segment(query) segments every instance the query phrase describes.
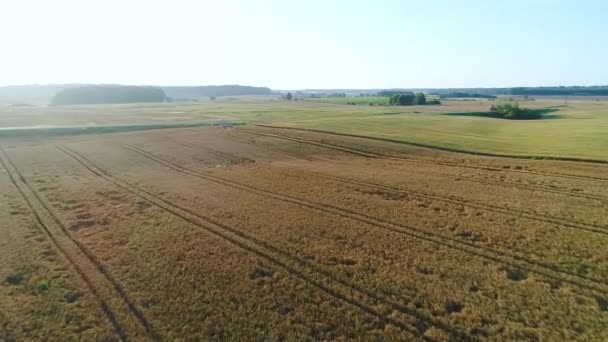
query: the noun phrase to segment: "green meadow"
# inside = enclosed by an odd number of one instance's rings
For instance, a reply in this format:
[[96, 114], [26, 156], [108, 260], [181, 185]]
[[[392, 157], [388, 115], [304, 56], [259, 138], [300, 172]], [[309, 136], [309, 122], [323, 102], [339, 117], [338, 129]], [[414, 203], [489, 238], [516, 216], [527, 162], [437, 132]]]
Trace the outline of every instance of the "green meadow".
[[[222, 99], [212, 101], [116, 105], [42, 107], [27, 107], [23, 108], [5, 107], [0, 108], [0, 129], [11, 132], [16, 127], [37, 127], [48, 129], [70, 126], [125, 126], [155, 128], [211, 124], [225, 121], [252, 124], [262, 124], [302, 128], [375, 137], [466, 151], [510, 155], [578, 158], [608, 160], [608, 101], [586, 100], [542, 99], [520, 102], [520, 106], [543, 111], [543, 120], [510, 120], [488, 117], [484, 114], [494, 102], [490, 100], [457, 100], [443, 101], [442, 105], [412, 106], [399, 106], [369, 105], [370, 99], [383, 100], [379, 97], [354, 97], [322, 99], [311, 99], [303, 101], [284, 101], [274, 98], [250, 98]], [[346, 105], [345, 102], [360, 101], [358, 105]]]

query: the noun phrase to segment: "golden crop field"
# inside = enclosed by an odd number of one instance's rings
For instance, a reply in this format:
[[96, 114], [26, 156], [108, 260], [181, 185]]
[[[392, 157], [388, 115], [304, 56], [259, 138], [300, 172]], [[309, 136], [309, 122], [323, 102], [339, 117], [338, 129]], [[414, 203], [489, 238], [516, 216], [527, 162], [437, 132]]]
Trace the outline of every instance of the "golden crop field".
[[[6, 137], [1, 141], [0, 209], [0, 340], [333, 340], [337, 339], [454, 340], [607, 340], [608, 332], [608, 165], [596, 163], [482, 157], [380, 140], [301, 130], [244, 125], [220, 127], [197, 127], [101, 134]], [[301, 103], [290, 109], [301, 114], [289, 126], [333, 130], [327, 122], [350, 121], [352, 134], [378, 136], [355, 124], [384, 109]], [[284, 126], [290, 111], [265, 103], [253, 114], [256, 104], [241, 105], [247, 113], [238, 110], [239, 104], [198, 104], [199, 116], [233, 117]], [[101, 118], [113, 121], [112, 111], [126, 110], [108, 106]], [[447, 131], [453, 128], [458, 117], [448, 117]], [[335, 114], [313, 123], [324, 110]], [[466, 136], [453, 144], [467, 144]], [[388, 124], [381, 136], [390, 135]], [[147, 119], [156, 115], [140, 111]]]

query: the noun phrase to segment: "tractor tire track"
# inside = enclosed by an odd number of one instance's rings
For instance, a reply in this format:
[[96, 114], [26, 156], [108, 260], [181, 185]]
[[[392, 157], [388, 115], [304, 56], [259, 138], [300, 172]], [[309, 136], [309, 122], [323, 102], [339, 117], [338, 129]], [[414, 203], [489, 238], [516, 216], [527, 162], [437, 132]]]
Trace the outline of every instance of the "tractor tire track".
[[266, 133], [262, 133], [255, 131], [244, 129], [239, 128], [238, 130], [244, 132], [261, 136], [276, 138], [300, 143], [305, 144], [317, 146], [339, 151], [351, 154], [368, 158], [391, 158], [390, 156], [382, 155], [372, 152], [346, 147], [308, 140], [303, 139], [284, 136], [282, 135]]
[[[460, 197], [449, 197], [403, 189], [396, 187], [347, 178], [309, 171], [297, 170], [301, 173], [306, 173], [313, 176], [338, 181], [347, 184], [363, 186], [384, 190], [391, 191], [419, 198], [429, 199], [441, 202], [466, 206], [482, 210], [494, 212], [517, 217], [522, 217], [539, 222], [556, 224], [561, 226], [599, 234], [608, 235], [608, 226], [594, 224], [582, 222], [565, 218], [555, 217], [548, 215], [519, 209], [502, 207], [470, 200]], [[191, 147], [195, 149], [199, 147]], [[265, 145], [260, 147], [265, 148]]]
[[[608, 181], [608, 178], [596, 176], [589, 176], [556, 172], [527, 170], [505, 169], [488, 166], [484, 166], [462, 165], [457, 163], [443, 162], [437, 162], [446, 164], [438, 164], [440, 165], [455, 166], [459, 167], [483, 169], [491, 171], [500, 171], [518, 173], [524, 173], [548, 176], [549, 175], [557, 177], [576, 179], [599, 181]], [[328, 135], [340, 136], [386, 142], [416, 146], [428, 149], [441, 150], [454, 153], [465, 153], [472, 154], [469, 152], [448, 150], [431, 146], [422, 146], [415, 144], [394, 140], [357, 135], [344, 133], [330, 132], [312, 129], [263, 125], [262, 124], [256, 126], [274, 129], [280, 129], [318, 133]], [[486, 156], [497, 158], [512, 158], [514, 157], [491, 155]], [[248, 131], [255, 134], [265, 134], [259, 132], [242, 129], [238, 130]], [[471, 153], [475, 155], [482, 155], [484, 154]], [[585, 162], [584, 160], [580, 160], [577, 162]], [[385, 157], [393, 157], [388, 155]], [[435, 161], [427, 161], [431, 163]]]
[[592, 224], [560, 217], [556, 217], [544, 214], [526, 210], [498, 206], [466, 199], [462, 197], [450, 196], [445, 196], [412, 190], [408, 190], [397, 187], [344, 177], [317, 172], [299, 170], [296, 172], [307, 174], [311, 176], [326, 179], [356, 186], [360, 186], [380, 190], [389, 191], [421, 199], [427, 199], [450, 204], [464, 206], [481, 210], [489, 211], [516, 217], [522, 217], [534, 221], [554, 224], [565, 227], [582, 230], [599, 234], [608, 235], [608, 226]]
[[[377, 318], [382, 322], [388, 322], [426, 340], [435, 340], [424, 335], [417, 327], [431, 325], [446, 332], [450, 337], [462, 340], [476, 340], [475, 336], [470, 336], [442, 320], [435, 318], [396, 302], [386, 300], [367, 290], [318, 267], [307, 261], [296, 257], [282, 250], [239, 230], [200, 214], [195, 211], [171, 202], [151, 192], [112, 175], [107, 171], [99, 167], [86, 157], [66, 146], [57, 146], [57, 148], [71, 157], [92, 173], [159, 208], [232, 244], [244, 250], [270, 262], [335, 298], [351, 305]], [[404, 322], [390, 316], [390, 312], [381, 312], [384, 311], [375, 307], [381, 304], [387, 305], [396, 311], [410, 318], [411, 322]]]
[[594, 278], [561, 269], [554, 264], [530, 259], [522, 255], [497, 250], [433, 233], [417, 227], [396, 223], [328, 204], [315, 202], [258, 188], [218, 177], [205, 172], [195, 171], [173, 163], [134, 146], [124, 146], [125, 148], [153, 161], [179, 172], [212, 182], [277, 200], [356, 221], [421, 240], [430, 242], [498, 263], [535, 273], [551, 279], [563, 281], [584, 289], [592, 290], [608, 295], [608, 280]]
[[[541, 172], [520, 170], [516, 170], [479, 166], [466, 165], [455, 163], [399, 157], [388, 155], [332, 144], [304, 139], [285, 136], [277, 134], [263, 133], [239, 128], [237, 130], [257, 135], [277, 138], [339, 151], [368, 158], [395, 160], [424, 164], [466, 168], [490, 171], [511, 172], [534, 174], [549, 176], [555, 176], [557, 175], [547, 174]], [[497, 185], [503, 187], [511, 187], [529, 191], [538, 191], [595, 200], [605, 203], [608, 202], [608, 196], [589, 194], [585, 194], [574, 192], [554, 189], [549, 187], [525, 185], [510, 182], [485, 180], [474, 178], [467, 178], [463, 180], [486, 185]], [[598, 180], [593, 177], [582, 176], [577, 178], [572, 175], [569, 178], [588, 180]], [[460, 178], [453, 175], [442, 173], [436, 173], [453, 178]]]
[[[128, 334], [120, 321], [116, 312], [105, 298], [98, 289], [101, 274], [91, 274], [91, 269], [95, 269], [94, 264], [80, 253], [75, 251], [75, 245], [65, 247], [69, 238], [62, 236], [57, 236], [51, 231], [57, 231], [57, 229], [52, 229], [46, 224], [40, 209], [35, 208], [42, 205], [39, 203], [37, 204], [29, 198], [25, 191], [19, 183], [25, 183], [23, 177], [18, 173], [14, 177], [7, 164], [11, 163], [5, 150], [1, 148], [4, 158], [0, 156], [0, 163], [6, 171], [10, 181], [17, 190], [31, 213], [37, 224], [63, 257], [83, 280], [87, 288], [101, 307], [102, 311], [110, 323], [119, 339], [123, 341], [129, 340]], [[3, 159], [7, 157], [7, 162]]]
[[318, 159], [313, 157], [312, 157], [301, 154], [296, 153], [287, 151], [282, 149], [265, 145], [244, 139], [241, 139], [230, 135], [230, 139], [238, 142], [252, 146], [270, 151], [287, 156], [308, 161], [313, 161]]
[[105, 265], [82, 243], [72, 236], [68, 229], [65, 225], [48, 205], [26, 180], [19, 171], [6, 152], [2, 149], [9, 163], [14, 169], [22, 183], [29, 189], [36, 199], [52, 219], [62, 232], [72, 243], [78, 247], [81, 252], [82, 252], [113, 287], [127, 307], [130, 313], [134, 316], [144, 329], [148, 335], [157, 339], [152, 329], [151, 325], [140, 310], [136, 306], [127, 294], [124, 288], [116, 279]]
[[246, 157], [242, 157], [231, 154], [194, 143], [184, 141], [171, 138], [166, 138], [170, 141], [177, 144], [188, 147], [193, 148], [201, 149], [209, 152], [229, 162], [234, 164], [245, 163], [250, 163], [255, 161]]

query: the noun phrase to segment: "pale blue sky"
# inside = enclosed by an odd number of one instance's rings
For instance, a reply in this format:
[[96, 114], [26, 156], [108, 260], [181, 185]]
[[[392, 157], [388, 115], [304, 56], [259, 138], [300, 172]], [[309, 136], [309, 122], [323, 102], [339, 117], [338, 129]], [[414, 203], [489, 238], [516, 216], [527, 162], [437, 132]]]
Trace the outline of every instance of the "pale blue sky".
[[472, 87], [608, 84], [608, 1], [599, 0], [457, 1], [408, 1], [386, 0], [365, 1], [277, 0], [168, 1], [140, 0], [2, 0], [0, 16], [0, 85], [43, 83], [106, 83], [180, 85], [237, 84], [268, 86], [274, 89], [327, 88]]

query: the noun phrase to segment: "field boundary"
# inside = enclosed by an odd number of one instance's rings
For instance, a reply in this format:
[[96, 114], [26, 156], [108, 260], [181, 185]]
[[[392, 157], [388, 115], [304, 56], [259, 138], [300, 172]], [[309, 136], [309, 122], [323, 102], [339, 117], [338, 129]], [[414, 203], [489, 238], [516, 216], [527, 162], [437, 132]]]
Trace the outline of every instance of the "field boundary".
[[[276, 134], [264, 133], [243, 129], [239, 129], [239, 131], [255, 135], [287, 140], [339, 151], [359, 156], [369, 155], [364, 158], [372, 158], [403, 161], [413, 163], [435, 165], [492, 171], [508, 172], [566, 178], [571, 179], [578, 179], [588, 181], [608, 181], [608, 178], [559, 173], [557, 172], [547, 172], [527, 170], [520, 170], [508, 169], [486, 166], [477, 166], [447, 162], [393, 156], [389, 155], [385, 155], [373, 152], [320, 142]], [[486, 179], [479, 179], [475, 177], [465, 178], [464, 179], [447, 173], [439, 172], [432, 172], [435, 174], [450, 178], [457, 180], [462, 180], [485, 185], [491, 185], [512, 188], [527, 191], [538, 191], [573, 197], [577, 197], [604, 202], [608, 202], [608, 196], [596, 194], [583, 193], [536, 185], [526, 185], [505, 181], [494, 181]], [[331, 161], [339, 162], [336, 159]]]
[[[593, 176], [587, 176], [555, 172], [528, 170], [507, 169], [484, 165], [478, 166], [462, 164], [452, 162], [440, 161], [429, 159], [411, 158], [400, 156], [389, 155], [376, 152], [346, 147], [337, 144], [333, 144], [289, 136], [273, 133], [266, 133], [243, 129], [238, 130], [252, 134], [293, 141], [335, 150], [368, 158], [375, 158], [393, 160], [398, 160], [417, 163], [429, 164], [492, 171], [496, 171], [547, 176], [574, 179], [601, 181], [608, 181], [608, 178]], [[606, 200], [605, 196], [568, 193], [572, 196], [585, 197], [593, 199]], [[553, 189], [541, 188], [537, 189], [543, 189], [550, 192], [554, 191]]]
[[279, 126], [259, 124], [255, 124], [255, 126], [270, 128], [306, 131], [320, 133], [342, 136], [375, 140], [396, 143], [444, 151], [449, 152], [491, 157], [506, 158], [532, 160], [545, 160], [562, 161], [588, 163], [601, 164], [608, 164], [608, 160], [588, 158], [568, 157], [546, 156], [534, 156], [518, 155], [494, 153], [453, 148], [436, 145], [412, 142], [404, 141], [393, 139], [362, 135], [321, 130], [315, 129], [290, 127], [288, 126]]
[[[128, 132], [167, 129], [191, 128], [219, 126], [225, 122], [220, 123], [216, 122], [200, 122], [196, 123], [172, 124], [150, 124], [118, 125], [82, 126], [61, 127], [39, 128], [10, 128], [6, 129], [0, 128], [0, 138], [23, 137], [52, 136], [80, 135], [91, 134], [101, 134], [124, 133]], [[229, 122], [231, 126], [246, 125], [242, 122]]]

